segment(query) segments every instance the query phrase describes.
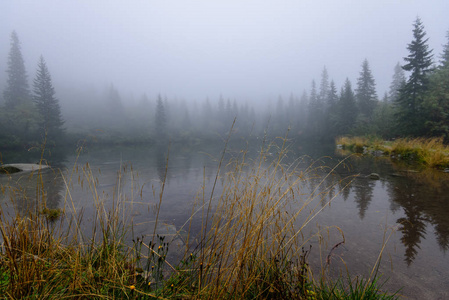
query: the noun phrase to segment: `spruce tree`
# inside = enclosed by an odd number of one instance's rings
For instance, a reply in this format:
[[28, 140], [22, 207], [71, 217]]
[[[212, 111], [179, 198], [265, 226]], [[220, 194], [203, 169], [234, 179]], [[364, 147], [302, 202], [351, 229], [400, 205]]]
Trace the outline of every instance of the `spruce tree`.
[[328, 93], [327, 100], [328, 100], [327, 105], [329, 109], [333, 109], [336, 104], [338, 99], [337, 90], [337, 89], [333, 80], [331, 80]]
[[325, 137], [329, 138], [334, 137], [335, 137], [336, 133], [336, 129], [334, 125], [335, 121], [336, 113], [335, 111], [337, 107], [338, 99], [337, 89], [333, 80], [331, 80], [329, 87], [327, 98], [327, 102], [326, 105], [327, 109], [325, 113], [325, 121], [324, 119], [326, 131], [325, 132]]
[[29, 87], [25, 66], [21, 51], [20, 42], [17, 34], [14, 30], [11, 34], [11, 45], [7, 65], [7, 73], [8, 77], [7, 81], [7, 85], [4, 91], [5, 108], [9, 110], [13, 109], [19, 105], [29, 103], [31, 98], [30, 96]]
[[337, 113], [335, 117], [336, 121], [336, 129], [338, 134], [349, 134], [354, 127], [357, 115], [357, 106], [355, 97], [350, 80], [347, 78], [345, 82], [344, 86], [341, 90], [341, 94], [338, 102]]
[[402, 89], [406, 82], [404, 71], [401, 66], [399, 62], [395, 66], [391, 84], [390, 83], [389, 98], [388, 96], [389, 101], [394, 102], [398, 100], [400, 93], [401, 89]]
[[363, 118], [366, 122], [370, 122], [372, 119], [373, 112], [377, 104], [377, 95], [375, 85], [375, 81], [373, 77], [370, 69], [368, 60], [366, 58], [362, 64], [362, 70], [359, 77], [357, 82], [356, 97], [359, 111]]
[[38, 124], [39, 131], [42, 136], [47, 135], [47, 139], [54, 141], [61, 138], [64, 132], [63, 127], [64, 122], [61, 113], [59, 102], [55, 97], [55, 93], [50, 74], [46, 65], [44, 58], [41, 55], [38, 65], [37, 73], [33, 83], [33, 98], [40, 117]]
[[449, 67], [436, 70], [430, 77], [429, 88], [424, 99], [424, 106], [426, 110], [426, 115], [427, 117], [425, 123], [426, 129], [430, 135], [444, 138], [445, 142], [449, 142]]
[[[437, 69], [429, 77], [429, 87], [424, 99], [424, 107], [426, 111], [426, 120], [425, 125], [430, 134], [434, 136], [443, 137], [445, 142], [449, 142], [449, 40], [448, 44], [444, 46], [443, 50], [441, 63]], [[448, 40], [449, 38], [449, 31], [448, 33]]]
[[308, 111], [309, 113], [308, 120], [309, 134], [314, 138], [318, 137], [321, 133], [321, 126], [323, 109], [322, 104], [316, 89], [316, 85], [315, 80], [312, 80], [310, 96], [309, 101]]
[[416, 136], [425, 135], [425, 112], [423, 106], [423, 102], [424, 96], [428, 88], [428, 75], [432, 70], [432, 50], [428, 49], [426, 34], [421, 20], [417, 18], [414, 24], [413, 35], [414, 38], [407, 48], [409, 51], [409, 55], [403, 59], [407, 62], [402, 68], [406, 71], [411, 72], [410, 76], [403, 88], [401, 89], [400, 94], [396, 102], [396, 116], [397, 124], [401, 134]]

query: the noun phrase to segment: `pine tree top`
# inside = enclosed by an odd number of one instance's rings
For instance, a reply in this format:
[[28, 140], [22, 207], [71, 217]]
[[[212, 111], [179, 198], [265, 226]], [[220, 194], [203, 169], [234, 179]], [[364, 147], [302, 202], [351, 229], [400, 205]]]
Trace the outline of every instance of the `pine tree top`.
[[431, 70], [430, 69], [433, 63], [432, 59], [433, 57], [432, 52], [429, 48], [427, 43], [428, 41], [424, 27], [419, 17], [418, 17], [414, 23], [413, 36], [414, 38], [410, 44], [408, 44], [407, 48], [410, 52], [408, 56], [403, 58], [407, 63], [401, 67], [407, 71], [422, 72], [424, 76], [426, 72]]
[[7, 81], [7, 85], [4, 92], [4, 97], [6, 101], [6, 105], [8, 108], [12, 108], [22, 103], [24, 103], [30, 100], [30, 95], [28, 82], [28, 78], [26, 72], [24, 61], [22, 56], [20, 42], [17, 34], [14, 30], [11, 34], [11, 42], [10, 51], [8, 56], [7, 69], [8, 78]]

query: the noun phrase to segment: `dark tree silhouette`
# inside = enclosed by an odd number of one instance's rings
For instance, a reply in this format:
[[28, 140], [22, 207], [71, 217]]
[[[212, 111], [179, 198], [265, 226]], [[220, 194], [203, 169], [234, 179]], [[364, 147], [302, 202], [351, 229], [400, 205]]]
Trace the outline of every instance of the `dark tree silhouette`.
[[16, 106], [30, 102], [31, 98], [30, 96], [28, 80], [25, 67], [23, 58], [21, 52], [20, 42], [16, 32], [14, 30], [11, 35], [11, 46], [8, 58], [7, 69], [7, 73], [8, 77], [7, 81], [7, 85], [4, 91], [5, 108], [11, 110], [15, 108]]
[[411, 72], [409, 79], [401, 90], [399, 98], [396, 101], [397, 112], [396, 114], [398, 125], [402, 134], [417, 136], [424, 135], [424, 130], [425, 116], [423, 106], [423, 99], [428, 87], [428, 75], [432, 70], [432, 50], [428, 49], [426, 34], [421, 20], [417, 18], [414, 24], [413, 34], [414, 40], [408, 45], [409, 55], [403, 59], [407, 62], [403, 67], [404, 70]]
[[375, 184], [376, 183], [372, 180], [360, 180], [358, 185], [354, 185], [355, 197], [355, 201], [359, 210], [359, 215], [360, 219], [364, 219], [365, 214], [372, 200], [373, 196], [373, 191]]
[[[424, 99], [424, 107], [426, 111], [426, 117], [425, 126], [431, 135], [444, 138], [446, 142], [449, 142], [449, 40], [448, 44], [444, 46], [442, 57], [441, 64], [429, 77], [429, 87]], [[449, 32], [448, 34], [448, 40], [449, 38]]]
[[366, 122], [370, 122], [372, 119], [373, 112], [377, 104], [377, 95], [375, 86], [375, 81], [373, 77], [370, 69], [368, 60], [366, 58], [362, 64], [362, 69], [360, 73], [359, 77], [357, 81], [356, 96], [359, 112], [362, 116], [362, 119]]
[[357, 114], [357, 109], [355, 97], [354, 93], [352, 89], [351, 82], [347, 78], [341, 92], [340, 98], [337, 104], [336, 117], [335, 115], [336, 123], [336, 129], [339, 134], [349, 133], [354, 126], [356, 120]]
[[338, 100], [337, 89], [333, 80], [331, 80], [328, 93], [327, 100], [328, 100], [327, 105], [329, 109], [333, 109], [335, 106]]
[[318, 137], [322, 131], [323, 111], [323, 103], [320, 98], [317, 92], [315, 80], [312, 80], [311, 89], [309, 100], [308, 108], [309, 114], [307, 123], [309, 128], [309, 134], [313, 137]]
[[41, 55], [38, 65], [37, 73], [33, 83], [33, 99], [40, 116], [38, 123], [38, 128], [39, 132], [42, 136], [46, 135], [48, 139], [53, 141], [62, 138], [64, 132], [63, 127], [64, 122], [61, 113], [59, 102], [55, 97], [55, 93], [50, 74], [46, 65], [44, 58]]
[[400, 93], [401, 90], [404, 86], [406, 82], [404, 71], [401, 66], [400, 63], [397, 63], [394, 69], [394, 72], [390, 86], [389, 93], [389, 101], [394, 102], [398, 100]]
[[426, 232], [426, 224], [427, 220], [422, 215], [420, 211], [416, 210], [416, 207], [411, 204], [408, 206], [404, 206], [404, 210], [406, 217], [397, 219], [397, 223], [400, 224], [399, 230], [402, 234], [401, 240], [405, 248], [405, 257], [404, 259], [408, 266], [413, 262], [417, 255], [420, 248], [421, 239], [425, 238]]

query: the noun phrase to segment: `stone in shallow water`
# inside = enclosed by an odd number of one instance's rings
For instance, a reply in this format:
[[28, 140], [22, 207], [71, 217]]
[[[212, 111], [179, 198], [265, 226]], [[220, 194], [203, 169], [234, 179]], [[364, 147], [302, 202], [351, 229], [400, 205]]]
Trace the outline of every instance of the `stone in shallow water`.
[[0, 169], [0, 174], [11, 174], [16, 173], [21, 171], [22, 170], [18, 168], [13, 166], [1, 166]]
[[379, 180], [380, 179], [380, 175], [376, 173], [371, 173], [368, 177], [371, 179], [375, 180]]
[[0, 174], [11, 174], [20, 172], [25, 171], [36, 171], [36, 170], [49, 168], [49, 166], [45, 165], [25, 163], [17, 163], [13, 164], [6, 164], [2, 166], [0, 166]]

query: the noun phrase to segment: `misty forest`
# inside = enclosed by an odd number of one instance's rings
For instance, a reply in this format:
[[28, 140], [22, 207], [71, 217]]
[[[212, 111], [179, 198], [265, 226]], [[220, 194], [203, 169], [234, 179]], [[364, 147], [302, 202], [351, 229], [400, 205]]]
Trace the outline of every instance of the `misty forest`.
[[227, 98], [225, 93], [214, 97], [187, 101], [180, 99], [168, 99], [165, 95], [144, 93], [131, 101], [126, 97], [136, 97], [122, 94], [119, 87], [113, 83], [98, 90], [94, 88], [84, 89], [59, 90], [52, 83], [51, 71], [47, 67], [44, 53], [35, 67], [37, 76], [29, 81], [25, 60], [21, 52], [21, 46], [29, 47], [25, 41], [20, 41], [18, 32], [11, 32], [8, 65], [2, 67], [6, 74], [6, 84], [2, 96], [0, 115], [0, 143], [3, 149], [29, 148], [44, 143], [48, 146], [74, 146], [78, 140], [86, 140], [90, 143], [111, 144], [156, 143], [162, 140], [180, 141], [190, 143], [205, 140], [222, 139], [230, 129], [234, 119], [233, 135], [239, 137], [284, 136], [290, 128], [289, 138], [300, 140], [331, 140], [340, 135], [375, 135], [387, 139], [402, 137], [443, 137], [447, 142], [449, 138], [449, 42], [445, 45], [443, 53], [435, 55], [427, 44], [428, 37], [421, 21], [418, 17], [413, 25], [413, 39], [407, 46], [409, 55], [392, 67], [391, 82], [389, 91], [379, 96], [376, 90], [376, 80], [372, 74], [372, 66], [367, 59], [360, 63], [359, 77], [353, 82], [347, 78], [342, 87], [337, 87], [324, 65], [320, 78], [311, 80], [310, 88], [299, 95], [279, 95], [277, 99], [261, 102]]
[[[298, 25], [296, 13], [309, 14], [299, 1], [297, 12], [275, 5], [282, 12], [265, 27], [265, 17], [277, 15], [264, 8], [251, 24], [242, 13], [246, 29], [252, 33], [238, 42], [240, 25], [231, 28], [229, 42], [226, 38], [235, 3], [224, 14], [221, 7], [211, 16], [182, 3], [202, 17], [198, 20], [178, 7], [145, 2], [146, 10], [120, 4], [118, 15], [108, 14], [113, 2], [97, 7], [88, 0], [78, 13], [59, 14], [56, 3], [55, 22], [46, 24], [55, 31], [46, 45], [47, 53], [40, 53], [30, 39], [39, 42], [46, 30], [12, 26], [27, 9], [17, 7], [5, 35], [0, 37], [5, 52], [4, 63], [0, 63], [0, 294], [9, 299], [52, 299], [61, 298], [130, 299], [398, 299], [403, 295], [411, 299], [446, 299], [449, 295], [449, 176], [449, 30], [437, 52], [431, 48], [426, 27], [420, 17], [411, 17], [407, 36], [397, 36], [399, 27], [389, 33], [394, 39], [407, 41], [400, 50], [407, 56], [396, 58], [395, 45], [383, 49], [391, 39], [354, 63], [358, 43], [354, 35], [347, 48], [339, 49], [345, 58], [335, 64], [332, 43], [312, 45], [317, 32], [334, 37], [338, 45], [344, 45], [345, 30], [335, 24], [319, 27]], [[352, 4], [356, 16], [396, 22], [395, 10], [372, 13], [370, 6]], [[298, 60], [287, 55], [305, 47], [319, 57], [325, 47], [329, 52], [327, 64], [305, 56]], [[234, 66], [213, 78], [210, 68], [245, 62], [253, 54], [267, 63], [255, 59], [235, 72]], [[122, 11], [125, 7], [149, 26], [124, 25]], [[292, 82], [265, 87], [290, 78], [303, 63], [295, 92], [282, 89]], [[107, 68], [120, 66], [117, 52], [131, 55], [111, 78]], [[173, 26], [162, 10], [175, 19], [188, 14], [190, 28], [184, 32], [184, 18]], [[67, 34], [52, 24], [63, 24], [71, 15], [74, 30]], [[304, 30], [289, 53], [291, 31]], [[224, 42], [203, 50], [202, 43], [212, 38]], [[359, 43], [367, 47], [378, 42], [385, 24], [375, 38]], [[226, 21], [207, 28], [203, 25], [220, 16]], [[357, 69], [346, 76], [347, 69], [330, 70], [338, 64]], [[320, 17], [327, 19], [322, 4], [316, 4]], [[208, 49], [218, 49], [227, 45], [221, 56]], [[351, 28], [370, 20], [352, 20]], [[252, 51], [262, 45], [270, 49], [265, 52]], [[136, 47], [142, 52], [127, 52], [126, 47]], [[175, 75], [170, 66], [182, 73], [176, 82]], [[95, 66], [105, 81], [96, 79]], [[306, 63], [318, 64], [314, 73]], [[254, 80], [245, 81], [245, 74], [253, 74]], [[36, 61], [29, 61], [32, 54], [41, 55]], [[256, 77], [263, 70], [274, 74]], [[166, 48], [154, 50], [159, 43], [165, 43]], [[86, 76], [77, 82], [81, 68]], [[196, 70], [188, 69], [196, 64], [204, 64]], [[91, 50], [87, 44], [99, 39]], [[145, 57], [147, 51], [160, 57]], [[197, 58], [210, 55], [203, 63]], [[369, 35], [356, 27], [354, 32]], [[384, 66], [392, 63], [387, 75]], [[243, 49], [228, 51], [240, 45]]]

